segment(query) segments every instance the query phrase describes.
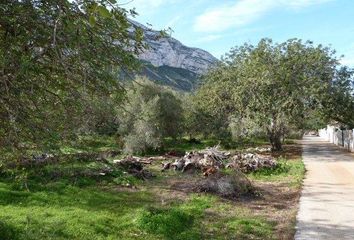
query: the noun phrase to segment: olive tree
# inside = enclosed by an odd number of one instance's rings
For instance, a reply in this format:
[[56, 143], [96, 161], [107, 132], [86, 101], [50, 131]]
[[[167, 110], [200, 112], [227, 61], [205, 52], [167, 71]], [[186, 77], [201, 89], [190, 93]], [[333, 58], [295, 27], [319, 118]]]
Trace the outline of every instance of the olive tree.
[[[239, 119], [246, 118], [253, 121], [260, 129], [266, 133], [274, 151], [282, 149], [282, 137], [292, 128], [301, 129], [304, 125], [307, 115], [314, 109], [324, 112], [328, 111], [327, 105], [328, 99], [333, 99], [332, 91], [334, 81], [338, 72], [339, 62], [332, 49], [321, 45], [315, 46], [311, 41], [303, 42], [297, 39], [292, 39], [282, 43], [274, 43], [269, 39], [263, 39], [256, 45], [245, 44], [242, 46], [233, 48], [226, 56], [218, 68], [207, 75], [205, 83], [200, 90], [198, 94], [204, 97], [206, 106], [215, 110], [222, 110], [224, 115], [235, 116]], [[217, 100], [215, 104], [213, 98]]]
[[120, 113], [118, 117], [120, 126], [119, 133], [124, 139], [126, 152], [143, 152], [149, 149], [157, 149], [163, 146], [164, 139], [168, 137], [175, 138], [179, 137], [183, 130], [183, 111], [181, 101], [176, 93], [171, 90], [155, 84], [145, 79], [137, 79], [127, 93], [126, 101], [123, 106], [119, 111]]
[[324, 99], [325, 104], [325, 117], [342, 125], [350, 129], [354, 129], [354, 70], [347, 67], [340, 67], [336, 73], [330, 89], [330, 93], [331, 97]]
[[34, 145], [51, 147], [52, 143], [71, 136], [80, 125], [85, 111], [84, 102], [92, 96], [96, 98], [109, 97], [114, 94], [118, 96], [123, 93], [123, 88], [119, 81], [117, 72], [123, 69], [127, 71], [135, 69], [138, 65], [134, 55], [144, 47], [141, 30], [132, 31], [133, 27], [129, 22], [128, 17], [136, 14], [123, 9], [112, 0], [58, 0], [43, 1], [39, 0], [4, 0], [0, 5], [0, 131], [0, 146], [21, 148]]

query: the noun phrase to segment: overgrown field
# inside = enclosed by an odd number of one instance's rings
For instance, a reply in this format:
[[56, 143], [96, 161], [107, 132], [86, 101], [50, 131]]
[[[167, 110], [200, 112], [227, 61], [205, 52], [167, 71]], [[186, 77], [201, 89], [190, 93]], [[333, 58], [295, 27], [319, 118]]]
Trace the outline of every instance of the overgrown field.
[[[156, 177], [146, 180], [138, 179], [117, 168], [106, 174], [102, 174], [107, 166], [112, 166], [110, 157], [108, 163], [86, 155], [68, 155], [61, 157], [56, 161], [38, 166], [28, 167], [26, 171], [20, 168], [10, 170], [2, 166], [0, 185], [0, 240], [33, 239], [160, 239], [182, 240], [205, 239], [292, 239], [298, 198], [304, 171], [304, 167], [301, 160], [301, 145], [285, 145], [285, 151], [279, 155], [279, 163], [276, 169], [259, 171], [246, 175], [252, 182], [254, 189], [253, 193], [230, 199], [223, 198], [219, 196], [195, 191], [187, 186], [195, 181], [204, 177], [199, 173], [189, 174], [171, 171], [161, 172], [161, 161], [155, 161], [147, 167]], [[205, 147], [207, 143], [197, 143], [192, 146], [183, 145], [175, 147], [180, 149]], [[99, 146], [100, 150], [115, 149], [114, 145], [103, 146]], [[99, 148], [94, 145], [80, 151], [95, 151]], [[75, 152], [75, 149], [65, 149], [69, 152]], [[231, 174], [229, 169], [224, 174]]]

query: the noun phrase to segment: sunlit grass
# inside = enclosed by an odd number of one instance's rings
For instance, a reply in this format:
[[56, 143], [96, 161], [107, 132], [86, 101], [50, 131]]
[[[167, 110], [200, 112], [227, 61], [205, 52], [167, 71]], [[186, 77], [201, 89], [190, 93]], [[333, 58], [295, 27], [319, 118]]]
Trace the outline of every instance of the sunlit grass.
[[278, 164], [276, 168], [272, 169], [263, 169], [247, 174], [247, 176], [251, 179], [266, 181], [272, 181], [285, 182], [292, 186], [297, 187], [301, 186], [303, 177], [305, 172], [305, 167], [303, 162], [301, 158], [290, 160], [280, 158], [278, 160]]
[[[151, 167], [156, 177], [146, 182], [137, 179], [125, 173], [106, 162], [98, 162], [93, 159], [76, 159], [71, 157], [67, 159], [63, 159], [59, 162], [27, 169], [25, 177], [17, 178], [25, 172], [2, 169], [0, 175], [0, 240], [69, 239], [144, 239], [148, 240], [159, 239], [183, 240], [212, 239], [274, 239], [275, 226], [273, 222], [266, 218], [256, 214], [251, 210], [233, 201], [223, 199], [217, 196], [202, 193], [196, 194], [189, 193], [184, 199], [172, 198], [166, 202], [151, 187], [157, 188], [161, 192], [165, 191], [164, 184], [165, 179], [183, 177], [172, 171], [161, 173], [158, 165]], [[262, 170], [246, 175], [252, 180], [257, 181], [286, 183], [295, 188], [300, 186], [304, 171], [304, 166], [300, 159], [292, 160], [280, 159], [278, 168], [270, 170]], [[200, 143], [191, 143], [184, 139], [174, 146], [171, 139], [170, 147], [164, 150], [174, 150], [186, 151], [204, 148], [218, 143], [211, 141], [204, 141]], [[84, 148], [75, 148], [71, 153], [83, 151], [95, 152], [104, 149], [116, 149], [113, 138], [101, 141], [92, 138], [92, 144]], [[99, 172], [108, 165], [114, 170], [105, 176], [89, 175], [90, 172]], [[137, 190], [120, 187], [128, 184], [139, 187]], [[26, 189], [23, 184], [24, 180], [28, 184]]]

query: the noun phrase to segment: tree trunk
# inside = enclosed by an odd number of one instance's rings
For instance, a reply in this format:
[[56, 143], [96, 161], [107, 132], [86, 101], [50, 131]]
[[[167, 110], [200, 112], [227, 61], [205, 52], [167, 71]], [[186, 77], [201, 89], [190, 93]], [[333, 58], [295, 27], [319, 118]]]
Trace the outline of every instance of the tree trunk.
[[272, 146], [272, 151], [282, 151], [282, 147], [281, 134], [273, 133], [269, 135], [269, 139]]
[[270, 128], [272, 129], [268, 129], [268, 137], [272, 147], [272, 151], [281, 151], [282, 149], [282, 131], [281, 131], [275, 127]]
[[281, 151], [282, 149], [282, 137], [284, 132], [283, 129], [283, 124], [279, 123], [278, 118], [275, 114], [273, 114], [272, 119], [272, 121], [270, 125], [267, 129], [268, 135], [269, 140], [272, 146], [272, 151]]

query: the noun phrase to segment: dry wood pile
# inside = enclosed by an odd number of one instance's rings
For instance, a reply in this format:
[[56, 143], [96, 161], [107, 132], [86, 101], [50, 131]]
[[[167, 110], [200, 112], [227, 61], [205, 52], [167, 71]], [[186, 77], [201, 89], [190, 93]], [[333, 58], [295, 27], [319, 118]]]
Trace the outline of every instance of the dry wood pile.
[[173, 169], [177, 171], [188, 172], [198, 170], [202, 170], [205, 175], [209, 175], [215, 173], [219, 169], [224, 167], [224, 161], [230, 157], [230, 153], [219, 150], [218, 146], [210, 148], [198, 151], [187, 152], [182, 158], [178, 159], [173, 162], [169, 162], [163, 163], [162, 171], [169, 169]]
[[16, 161], [10, 161], [6, 163], [6, 167], [8, 168], [25, 167], [34, 167], [41, 166], [49, 164], [55, 164], [59, 162], [59, 157], [52, 154], [42, 153], [44, 154], [37, 155], [33, 155], [30, 157], [22, 157]]
[[[144, 165], [151, 164], [155, 161], [159, 162], [164, 161], [162, 164], [162, 172], [171, 169], [176, 171], [187, 172], [194, 172], [197, 170], [201, 171], [205, 177], [212, 176], [220, 172], [219, 170], [225, 167], [235, 169], [235, 171], [240, 171], [244, 173], [255, 171], [261, 168], [274, 168], [277, 163], [273, 158], [274, 157], [251, 153], [240, 153], [232, 156], [230, 152], [220, 150], [218, 146], [197, 151], [187, 152], [183, 157], [179, 158], [170, 154], [163, 156], [145, 158], [147, 157], [141, 157], [129, 156], [121, 160], [114, 160], [113, 163], [118, 165], [124, 169], [129, 173], [139, 178], [144, 179], [149, 178], [153, 175], [148, 171], [144, 169]], [[264, 152], [270, 150], [266, 148], [256, 148], [252, 151]]]
[[254, 152], [257, 153], [262, 153], [271, 152], [271, 148], [269, 147], [256, 147], [254, 148], [249, 148], [245, 150], [245, 152], [254, 153]]
[[[188, 152], [185, 155], [185, 156], [172, 162], [167, 162], [163, 163], [162, 171], [169, 169], [173, 169], [177, 171], [187, 172], [197, 170], [202, 170], [204, 176], [209, 176], [215, 174], [220, 169], [225, 167], [234, 169], [239, 170], [245, 173], [256, 171], [261, 168], [274, 168], [277, 164], [276, 160], [272, 157], [259, 154], [251, 153], [241, 153], [231, 156], [230, 152], [221, 151], [218, 147], [214, 147], [198, 151]], [[267, 148], [253, 148], [252, 150], [255, 152], [267, 152], [271, 150]]]
[[243, 172], [246, 173], [259, 170], [259, 169], [264, 168], [272, 168], [276, 167], [277, 163], [275, 159], [273, 158], [274, 157], [257, 154], [247, 153], [245, 154], [240, 154], [233, 156], [231, 160], [226, 166], [227, 168], [231, 168], [238, 169]]
[[125, 170], [128, 173], [138, 178], [143, 180], [152, 178], [153, 174], [149, 171], [145, 169], [144, 168], [144, 164], [151, 164], [152, 161], [144, 158], [130, 156], [127, 157], [121, 160], [113, 160], [113, 163]]
[[242, 172], [237, 170], [230, 174], [226, 175], [220, 174], [216, 174], [204, 179], [200, 180], [197, 184], [196, 190], [199, 192], [206, 192], [216, 194], [223, 197], [229, 198], [233, 198], [238, 197], [244, 194], [252, 193], [253, 189], [251, 182], [248, 179]]
[[117, 156], [121, 152], [119, 151], [109, 150], [111, 151], [95, 152], [87, 152], [75, 153], [56, 155], [47, 153], [37, 154], [39, 155], [26, 156], [22, 157], [15, 162], [9, 162], [8, 167], [12, 168], [17, 167], [34, 167], [47, 165], [52, 164], [56, 164], [60, 162], [70, 162], [74, 161], [87, 162], [97, 161], [98, 162], [109, 163], [108, 158]]

